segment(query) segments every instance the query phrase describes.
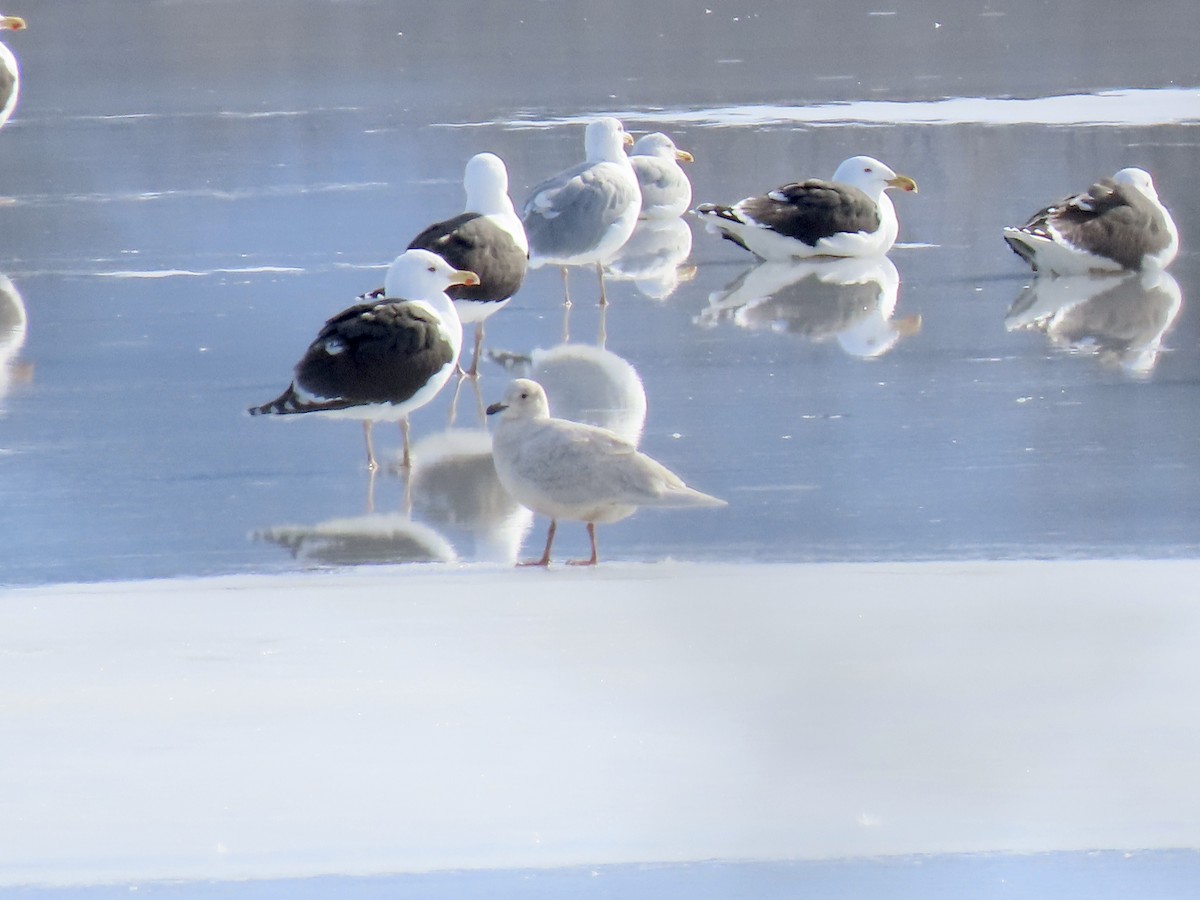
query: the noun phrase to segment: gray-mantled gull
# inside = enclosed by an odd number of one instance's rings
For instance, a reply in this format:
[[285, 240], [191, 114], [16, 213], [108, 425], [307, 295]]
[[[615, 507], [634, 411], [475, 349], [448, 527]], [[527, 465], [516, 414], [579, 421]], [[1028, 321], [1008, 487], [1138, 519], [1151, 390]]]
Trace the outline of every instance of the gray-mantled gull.
[[636, 141], [629, 155], [642, 194], [641, 219], [671, 219], [683, 215], [689, 207], [692, 199], [692, 187], [686, 174], [680, 166], [679, 162], [693, 162], [694, 158], [689, 152], [678, 149], [670, 137], [660, 132], [655, 132], [643, 136]]
[[765, 194], [744, 199], [731, 206], [702, 203], [694, 212], [706, 221], [707, 228], [768, 261], [819, 256], [856, 257], [881, 255], [891, 249], [898, 235], [898, 223], [893, 204], [885, 192], [889, 187], [916, 193], [917, 183], [869, 156], [857, 156], [841, 162], [830, 181], [814, 179], [784, 185]]
[[296, 367], [292, 384], [275, 400], [249, 410], [251, 415], [314, 413], [363, 421], [369, 470], [378, 469], [370, 437], [374, 421], [400, 421], [404, 438], [404, 466], [409, 466], [408, 415], [433, 399], [456, 369], [463, 331], [455, 307], [443, 291], [453, 284], [477, 284], [475, 273], [454, 270], [443, 258], [424, 250], [408, 250], [393, 261], [385, 278], [385, 299], [354, 305], [329, 319]]
[[1120, 170], [1110, 179], [1103, 179], [1088, 190], [1041, 209], [1022, 227], [1005, 227], [1002, 234], [1009, 246], [1037, 272], [1067, 275], [1165, 268], [1176, 256], [1178, 249], [1178, 232], [1170, 214], [1160, 201], [1151, 176], [1142, 169], [1130, 167]]
[[[16, 57], [4, 43], [0, 43], [0, 128], [4, 125], [12, 114], [18, 99], [20, 83], [20, 72]], [[20, 31], [27, 27], [25, 20], [19, 17], [0, 14], [0, 30]]]
[[562, 267], [566, 304], [570, 304], [567, 277], [567, 266], [594, 264], [599, 278], [601, 306], [607, 304], [602, 264], [626, 242], [634, 229], [641, 206], [641, 193], [624, 145], [633, 142], [618, 120], [605, 116], [588, 124], [585, 134], [586, 162], [546, 179], [533, 188], [523, 207], [522, 221], [530, 243], [530, 266], [555, 265]]
[[490, 405], [488, 415], [501, 414], [493, 436], [493, 453], [499, 480], [518, 502], [551, 519], [543, 557], [526, 565], [548, 566], [558, 518], [585, 521], [591, 547], [591, 558], [569, 564], [594, 565], [598, 557], [595, 533], [596, 523], [613, 523], [629, 516], [641, 505], [669, 508], [725, 506], [726, 502], [687, 487], [679, 477], [645, 454], [638, 452], [634, 445], [603, 428], [551, 417], [547, 396], [538, 382], [518, 378], [509, 385], [501, 402]]

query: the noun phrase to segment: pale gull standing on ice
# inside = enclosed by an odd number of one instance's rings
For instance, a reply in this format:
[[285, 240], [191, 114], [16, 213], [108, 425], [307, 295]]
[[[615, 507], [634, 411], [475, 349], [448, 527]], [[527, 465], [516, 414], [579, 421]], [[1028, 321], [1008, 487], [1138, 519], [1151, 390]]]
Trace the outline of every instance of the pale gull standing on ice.
[[585, 134], [586, 162], [551, 177], [533, 187], [522, 211], [522, 221], [529, 241], [531, 266], [556, 265], [562, 267], [566, 304], [570, 305], [567, 266], [594, 264], [600, 283], [600, 304], [606, 305], [603, 263], [620, 249], [633, 232], [641, 207], [641, 195], [631, 162], [623, 147], [633, 142], [618, 120], [605, 116], [588, 124]]
[[642, 195], [640, 219], [672, 219], [683, 215], [689, 207], [692, 199], [692, 189], [689, 179], [678, 163], [695, 161], [691, 153], [678, 149], [670, 137], [660, 132], [655, 132], [643, 136], [636, 141], [629, 155]]
[[585, 521], [591, 548], [591, 558], [569, 564], [594, 565], [598, 557], [594, 525], [615, 522], [632, 515], [640, 505], [670, 508], [724, 506], [726, 502], [687, 487], [679, 477], [637, 449], [632, 444], [606, 429], [551, 417], [546, 393], [536, 381], [517, 378], [507, 388], [503, 401], [489, 406], [488, 415], [501, 414], [493, 439], [493, 455], [500, 482], [518, 502], [551, 519], [543, 557], [526, 565], [548, 566], [558, 518]]
[[404, 439], [403, 466], [410, 466], [408, 415], [433, 399], [456, 369], [462, 338], [462, 325], [445, 290], [449, 285], [479, 283], [475, 273], [454, 270], [445, 260], [425, 250], [408, 250], [392, 263], [385, 280], [385, 299], [353, 305], [327, 321], [296, 367], [292, 383], [277, 399], [249, 410], [250, 415], [286, 415], [311, 413], [363, 421], [369, 470], [377, 470], [371, 434], [374, 421], [400, 421]]
[[787, 184], [759, 196], [746, 198], [731, 206], [704, 203], [694, 211], [706, 222], [707, 229], [770, 261], [822, 256], [861, 257], [880, 255], [891, 249], [898, 235], [898, 222], [893, 204], [885, 192], [889, 187], [915, 193], [918, 187], [912, 178], [898, 174], [881, 162], [868, 156], [856, 156], [841, 162], [830, 181], [815, 179]]
[[1062, 275], [1075, 275], [1132, 270], [1162, 270], [1175, 258], [1179, 246], [1178, 232], [1170, 214], [1160, 201], [1151, 176], [1142, 169], [1130, 167], [1120, 170], [1110, 179], [1103, 179], [1086, 191], [1045, 207], [1034, 214], [1023, 227], [1005, 227], [1002, 234], [1010, 247], [1036, 271]]

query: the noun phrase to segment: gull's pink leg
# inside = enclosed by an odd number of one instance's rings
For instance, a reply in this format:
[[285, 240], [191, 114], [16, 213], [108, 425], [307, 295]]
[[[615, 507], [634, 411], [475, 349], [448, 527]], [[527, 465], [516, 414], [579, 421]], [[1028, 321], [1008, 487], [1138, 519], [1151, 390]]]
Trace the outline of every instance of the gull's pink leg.
[[551, 519], [544, 552], [540, 560], [522, 562], [517, 565], [524, 567], [528, 566], [548, 567], [550, 559], [550, 553], [556, 530], [556, 520]]
[[595, 532], [595, 526], [593, 522], [587, 522], [587, 530], [591, 547], [591, 555], [590, 559], [584, 560], [571, 560], [566, 564], [577, 566], [593, 566], [597, 564], [598, 558], [597, 546]]

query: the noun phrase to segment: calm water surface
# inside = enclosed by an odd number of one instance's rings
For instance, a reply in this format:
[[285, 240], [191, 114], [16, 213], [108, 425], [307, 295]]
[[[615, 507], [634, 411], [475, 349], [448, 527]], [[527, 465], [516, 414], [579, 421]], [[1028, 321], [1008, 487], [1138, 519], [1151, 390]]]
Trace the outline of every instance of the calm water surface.
[[[488, 149], [506, 158], [518, 204], [530, 185], [582, 156], [582, 121], [594, 113], [629, 113], [633, 131], [666, 130], [698, 159], [690, 169], [696, 200], [731, 201], [802, 176], [828, 175], [845, 156], [868, 152], [919, 181], [920, 194], [898, 198], [902, 245], [890, 254], [895, 271], [756, 270], [750, 256], [686, 221], [652, 235], [611, 283], [603, 350], [592, 273], [575, 271], [568, 340], [602, 361], [559, 369], [564, 321], [558, 272], [539, 269], [488, 330], [489, 350], [528, 357], [560, 399], [605, 384], [632, 401], [643, 447], [700, 488], [731, 501], [724, 512], [643, 513], [600, 532], [607, 558], [776, 561], [1002, 556], [1178, 556], [1200, 551], [1197, 389], [1200, 372], [1197, 158], [1200, 94], [1175, 99], [1168, 125], [833, 124], [684, 122], [661, 110], [965, 97], [1021, 97], [1200, 85], [1200, 60], [1189, 45], [1200, 24], [1195, 3], [1092, 3], [838, 4], [614, 3], [605, 12], [568, 3], [91, 2], [85, 20], [74, 5], [26, 2], [30, 30], [4, 38], [22, 59], [25, 82], [18, 112], [1, 134], [0, 266], [28, 319], [0, 336], [0, 584], [288, 570], [329, 563], [443, 558], [511, 560], [531, 520], [496, 493], [478, 439], [481, 406], [498, 398], [511, 371], [491, 360], [452, 404], [449, 390], [412, 419], [419, 460], [410, 485], [388, 470], [370, 483], [355, 423], [250, 420], [243, 409], [276, 396], [321, 322], [382, 279], [382, 268], [423, 225], [461, 211], [461, 165]], [[1151, 170], [1182, 231], [1183, 251], [1162, 283], [1036, 287], [998, 233], [1045, 203], [1131, 163]], [[1084, 12], [1135, 48], [1131, 54], [1101, 54], [1110, 37], [1079, 35]], [[581, 525], [560, 530], [561, 554], [585, 550]], [[379, 426], [376, 446], [386, 456], [399, 448], [396, 429]], [[670, 263], [664, 274], [644, 271], [658, 253]], [[526, 541], [531, 552], [545, 533], [539, 519]]]

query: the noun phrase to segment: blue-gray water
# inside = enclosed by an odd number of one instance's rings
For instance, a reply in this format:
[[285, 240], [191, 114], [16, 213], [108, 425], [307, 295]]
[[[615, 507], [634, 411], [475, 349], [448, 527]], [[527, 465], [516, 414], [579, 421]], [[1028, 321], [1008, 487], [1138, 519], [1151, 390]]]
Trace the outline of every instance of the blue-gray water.
[[743, 863], [709, 862], [685, 865], [642, 865], [587, 867], [557, 870], [467, 871], [386, 877], [289, 879], [239, 882], [143, 883], [96, 887], [0, 891], [2, 895], [39, 900], [52, 896], [66, 900], [104, 900], [135, 895], [172, 900], [208, 900], [233, 896], [254, 900], [301, 900], [336, 897], [340, 900], [449, 900], [470, 897], [570, 900], [626, 900], [645, 897], [660, 900], [729, 900], [793, 900], [797, 898], [864, 898], [894, 900], [929, 900], [933, 898], [971, 898], [975, 900], [1181, 900], [1192, 897], [1200, 868], [1200, 855], [1194, 851], [1134, 853], [1106, 852], [1015, 855], [995, 854], [811, 862]]
[[[874, 4], [790, 5], [611, 4], [604, 12], [562, 3], [485, 4], [343, 3], [108, 3], [79, 16], [59, 4], [27, 3], [28, 31], [6, 37], [24, 63], [22, 103], [4, 133], [1, 269], [23, 297], [29, 324], [0, 403], [0, 582], [27, 583], [287, 569], [311, 564], [254, 535], [280, 525], [305, 526], [366, 513], [368, 488], [359, 429], [350, 422], [249, 420], [243, 408], [276, 395], [322, 320], [380, 281], [381, 269], [424, 224], [460, 211], [463, 161], [486, 148], [507, 159], [518, 204], [529, 185], [581, 156], [581, 123], [529, 128], [527, 122], [605, 112], [840, 101], [1022, 96], [1200, 84], [1200, 64], [1184, 39], [1200, 21], [1193, 4], [931, 4], [892, 11]], [[745, 327], [706, 308], [753, 260], [692, 223], [694, 275], [665, 300], [648, 299], [632, 282], [613, 282], [606, 346], [638, 369], [649, 403], [643, 446], [699, 487], [731, 501], [723, 513], [644, 513], [600, 532], [605, 557], [752, 560], [889, 559], [972, 556], [1191, 555], [1199, 546], [1196, 390], [1200, 345], [1189, 299], [1197, 290], [1196, 124], [1125, 126], [985, 125], [706, 126], [659, 123], [692, 153], [696, 200], [730, 201], [803, 175], [827, 175], [844, 156], [867, 151], [917, 179], [922, 192], [897, 198], [904, 244], [891, 253], [901, 279], [894, 319], [920, 319], [920, 330], [870, 360], [829, 336], [829, 323]], [[1031, 278], [999, 238], [999, 227], [1128, 163], [1151, 170], [1183, 233], [1183, 251], [1171, 270], [1183, 299], [1149, 371], [1136, 375], [1096, 354], [1058, 350], [1043, 332], [1006, 330], [1005, 316]], [[488, 331], [489, 349], [525, 351], [560, 341], [559, 275], [540, 269]], [[595, 280], [583, 269], [573, 274], [572, 340], [594, 339]], [[487, 364], [475, 399], [465, 385], [456, 424], [476, 428], [478, 403], [497, 399], [508, 373]], [[415, 439], [446, 428], [450, 392], [414, 416]], [[403, 509], [402, 482], [386, 475], [374, 486], [375, 511]], [[463, 559], [480, 555], [461, 523], [433, 522]], [[1111, 54], [1108, 37], [1075, 27], [1084, 10], [1133, 51]], [[561, 554], [583, 549], [582, 528], [562, 529]], [[382, 452], [395, 449], [395, 429], [378, 429]]]

